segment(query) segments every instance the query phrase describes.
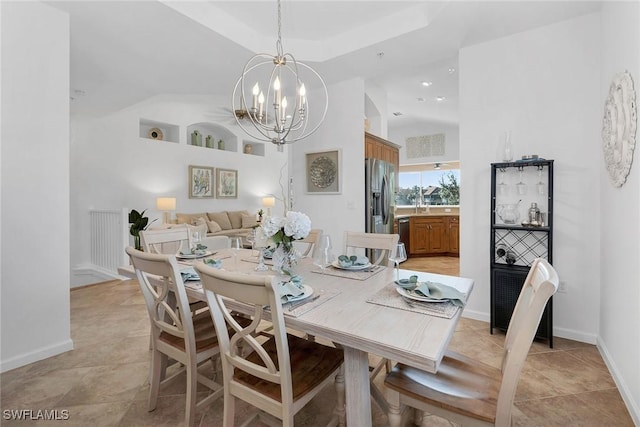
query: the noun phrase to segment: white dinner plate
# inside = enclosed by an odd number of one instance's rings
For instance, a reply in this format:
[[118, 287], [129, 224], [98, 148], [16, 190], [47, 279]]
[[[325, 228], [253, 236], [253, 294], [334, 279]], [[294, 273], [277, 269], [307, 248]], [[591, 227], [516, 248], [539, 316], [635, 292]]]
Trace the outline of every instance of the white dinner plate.
[[302, 285], [303, 289], [304, 289], [302, 294], [296, 297], [293, 297], [282, 301], [283, 304], [286, 303], [299, 301], [311, 296], [313, 293], [313, 288], [307, 285]]
[[436, 299], [428, 297], [423, 296], [415, 293], [415, 292], [407, 290], [396, 285], [397, 292], [402, 296], [416, 301], [424, 302], [437, 303], [441, 303], [449, 301], [448, 299]]
[[210, 251], [206, 251], [202, 254], [178, 254], [177, 253], [176, 258], [181, 259], [194, 259], [201, 258], [209, 256], [214, 255], [214, 252]]
[[371, 267], [372, 265], [370, 262], [364, 265], [357, 265], [346, 267], [342, 267], [337, 260], [332, 262], [332, 266], [339, 269], [346, 270], [357, 271], [366, 269]]

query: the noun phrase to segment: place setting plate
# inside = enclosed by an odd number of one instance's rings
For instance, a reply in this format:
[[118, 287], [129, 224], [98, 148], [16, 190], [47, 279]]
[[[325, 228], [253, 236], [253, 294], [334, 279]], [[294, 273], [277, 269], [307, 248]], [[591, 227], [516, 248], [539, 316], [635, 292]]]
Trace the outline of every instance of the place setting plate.
[[176, 257], [178, 259], [197, 259], [202, 258], [216, 254], [214, 253], [216, 252], [208, 251], [204, 251], [206, 252], [195, 254], [177, 254]]
[[309, 286], [304, 284], [300, 286], [303, 288], [303, 292], [301, 295], [294, 297], [287, 298], [286, 300], [284, 299], [282, 300], [282, 304], [295, 302], [303, 300], [313, 295], [314, 291], [312, 290], [314, 289]]
[[396, 291], [403, 297], [416, 301], [420, 302], [439, 303], [443, 303], [449, 301], [448, 299], [436, 299], [417, 294], [414, 291], [405, 289], [399, 286], [396, 286]]
[[367, 269], [372, 267], [372, 265], [370, 262], [366, 264], [362, 265], [354, 265], [346, 267], [341, 266], [337, 260], [331, 263], [331, 265], [335, 268], [343, 270], [352, 271], [358, 271]]

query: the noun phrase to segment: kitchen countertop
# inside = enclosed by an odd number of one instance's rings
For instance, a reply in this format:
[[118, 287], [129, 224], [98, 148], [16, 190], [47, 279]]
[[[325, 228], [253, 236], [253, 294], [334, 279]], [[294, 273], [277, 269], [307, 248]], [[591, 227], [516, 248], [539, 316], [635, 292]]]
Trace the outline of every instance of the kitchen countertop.
[[446, 212], [444, 213], [419, 213], [403, 214], [395, 215], [395, 219], [400, 219], [410, 217], [432, 217], [449, 216], [453, 216], [458, 217], [459, 213], [450, 212]]

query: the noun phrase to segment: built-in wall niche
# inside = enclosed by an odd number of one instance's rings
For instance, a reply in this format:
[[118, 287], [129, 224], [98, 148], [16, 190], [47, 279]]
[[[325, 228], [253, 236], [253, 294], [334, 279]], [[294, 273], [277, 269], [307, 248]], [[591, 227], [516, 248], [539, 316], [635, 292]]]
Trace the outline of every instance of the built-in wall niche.
[[[189, 145], [199, 146], [204, 148], [215, 149], [234, 152], [238, 152], [238, 139], [236, 135], [224, 127], [215, 123], [205, 122], [191, 124], [187, 127], [186, 140], [186, 144]], [[199, 137], [195, 132], [198, 131]], [[209, 140], [210, 144], [206, 144]]]
[[179, 143], [179, 126], [173, 124], [141, 118], [139, 120], [139, 137], [160, 141], [166, 141], [175, 143]]
[[242, 153], [250, 155], [265, 156], [265, 144], [263, 143], [251, 141], [242, 141]]

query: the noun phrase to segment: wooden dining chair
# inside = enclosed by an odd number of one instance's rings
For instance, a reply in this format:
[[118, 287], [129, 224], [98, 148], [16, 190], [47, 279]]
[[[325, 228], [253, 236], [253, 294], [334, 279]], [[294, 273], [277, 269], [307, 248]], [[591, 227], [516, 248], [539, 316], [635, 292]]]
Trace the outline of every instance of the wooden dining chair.
[[300, 252], [302, 257], [312, 256], [319, 239], [322, 234], [322, 230], [318, 229], [311, 229], [309, 233], [305, 239], [297, 240], [293, 243], [299, 244], [297, 243], [306, 244], [306, 246], [303, 251]]
[[[400, 236], [395, 234], [372, 233], [345, 231], [345, 254], [351, 254], [357, 248], [373, 251], [368, 255], [372, 264], [377, 265], [387, 265], [391, 266], [394, 264], [388, 260], [395, 254], [397, 244]], [[373, 255], [377, 252], [379, 252], [376, 257]]]
[[[219, 352], [218, 341], [210, 314], [205, 311], [194, 317], [190, 309], [184, 285], [174, 255], [152, 254], [128, 247], [125, 252], [130, 256], [147, 308], [151, 325], [152, 356], [151, 361], [150, 387], [148, 401], [148, 411], [156, 410], [159, 389], [172, 382], [185, 372], [187, 381], [186, 396], [185, 425], [190, 426], [194, 425], [196, 410], [206, 407], [224, 393], [221, 385], [199, 373], [198, 368], [207, 361], [211, 361], [215, 370], [216, 365], [215, 360]], [[184, 365], [171, 376], [166, 377], [166, 369], [170, 358]], [[196, 393], [198, 382], [209, 388], [209, 394], [198, 402]]]
[[223, 249], [228, 249], [231, 245], [229, 236], [210, 236], [208, 237], [204, 237], [201, 242], [207, 249], [213, 251]]
[[[447, 352], [435, 374], [425, 372], [403, 364], [397, 364], [385, 379], [389, 409], [389, 422], [392, 427], [400, 426], [404, 405], [442, 417], [461, 425], [510, 426], [512, 407], [520, 373], [535, 335], [547, 301], [557, 291], [559, 280], [556, 271], [546, 260], [536, 259], [532, 265], [519, 295], [505, 338], [501, 368], [496, 368], [455, 352]], [[426, 424], [426, 420], [419, 413], [418, 420], [422, 418]]]
[[[217, 331], [233, 330], [230, 336], [219, 333], [224, 385], [224, 407], [223, 426], [229, 427], [234, 425], [236, 398], [244, 401], [258, 409], [243, 425], [247, 425], [256, 415], [264, 422], [274, 425], [294, 426], [294, 415], [335, 378], [337, 397], [336, 421], [343, 426], [345, 413], [343, 364], [343, 350], [313, 342], [286, 333], [280, 295], [278, 291], [279, 279], [271, 276], [245, 274], [220, 270], [199, 264], [195, 267], [201, 278], [206, 297]], [[236, 322], [227, 306], [229, 299], [246, 304], [252, 313], [253, 322], [245, 328]], [[259, 325], [265, 321], [266, 306], [270, 307], [268, 319], [274, 328], [268, 336], [257, 333]], [[253, 350], [248, 353], [243, 347]]]
[[171, 228], [155, 229], [140, 231], [140, 239], [142, 248], [146, 252], [160, 254], [172, 254], [177, 255], [183, 249], [191, 248], [192, 244], [191, 232], [185, 223]]

